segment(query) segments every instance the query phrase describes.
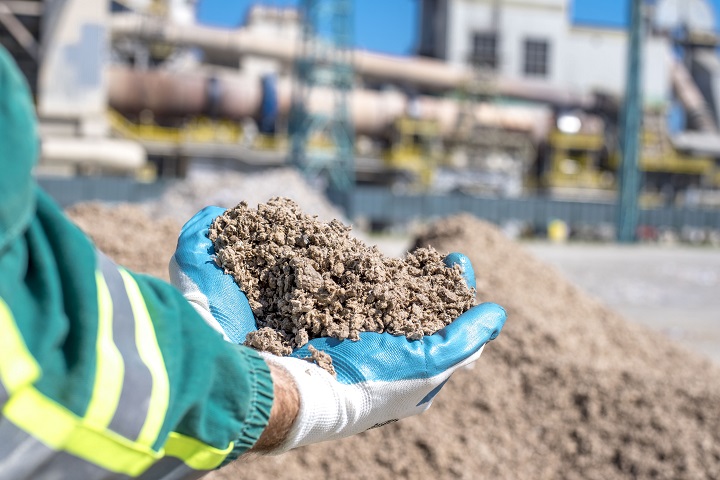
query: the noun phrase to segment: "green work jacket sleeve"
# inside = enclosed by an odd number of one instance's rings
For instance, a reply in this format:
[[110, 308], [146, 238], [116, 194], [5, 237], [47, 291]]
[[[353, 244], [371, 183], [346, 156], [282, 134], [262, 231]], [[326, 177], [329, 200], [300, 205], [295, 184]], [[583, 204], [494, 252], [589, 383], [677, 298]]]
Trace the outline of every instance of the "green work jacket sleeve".
[[253, 445], [267, 424], [272, 403], [272, 383], [268, 367], [255, 351], [227, 343], [199, 317], [178, 291], [160, 280], [130, 272], [105, 257], [32, 180], [30, 172], [38, 154], [36, 123], [29, 91], [9, 55], [0, 46], [0, 479], [66, 478], [71, 479], [139, 478], [156, 479], [195, 478], [238, 456]]

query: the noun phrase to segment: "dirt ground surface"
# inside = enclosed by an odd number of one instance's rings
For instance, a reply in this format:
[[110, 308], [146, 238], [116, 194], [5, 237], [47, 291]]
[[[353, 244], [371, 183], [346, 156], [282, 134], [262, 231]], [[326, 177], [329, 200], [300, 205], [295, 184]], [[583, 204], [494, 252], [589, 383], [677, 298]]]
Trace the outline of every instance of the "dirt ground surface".
[[[679, 245], [623, 245], [603, 243], [572, 243], [555, 244], [539, 241], [524, 241], [520, 244], [534, 256], [558, 269], [568, 280], [628, 320], [646, 326], [663, 334], [672, 340], [696, 353], [704, 355], [720, 366], [720, 294], [720, 248]], [[377, 245], [385, 255], [402, 256], [412, 245], [411, 235], [373, 236], [369, 241]]]
[[643, 245], [625, 246], [610, 244], [579, 244], [557, 245], [533, 242], [526, 244], [526, 248], [540, 259], [556, 267], [571, 281], [628, 319], [659, 331], [693, 351], [711, 358], [716, 364], [720, 365], [720, 249], [714, 248], [679, 246], [668, 247]]
[[90, 236], [97, 246], [112, 259], [131, 270], [152, 275], [169, 281], [168, 263], [175, 250], [180, 228], [178, 223], [170, 219], [165, 219], [153, 221], [141, 206], [125, 204], [111, 206], [99, 203], [84, 203], [69, 208], [66, 212], [77, 225]]
[[[208, 477], [216, 479], [255, 478], [279, 479], [300, 477], [384, 479], [396, 478], [591, 479], [626, 478], [720, 479], [720, 370], [709, 361], [678, 346], [665, 336], [628, 322], [570, 283], [554, 268], [536, 259], [519, 245], [506, 239], [498, 230], [469, 216], [443, 220], [419, 240], [441, 251], [462, 251], [471, 258], [478, 276], [478, 299], [497, 302], [508, 309], [509, 319], [500, 337], [489, 345], [476, 365], [456, 372], [426, 413], [337, 442], [305, 447], [278, 457], [259, 458], [232, 465]], [[128, 229], [122, 217], [109, 213], [107, 230], [94, 240], [120, 263], [134, 262], [147, 241], [145, 234], [158, 228], [145, 217], [145, 231], [139, 223]], [[121, 230], [132, 231], [125, 242], [116, 242]], [[174, 247], [175, 237], [164, 236], [170, 253]]]
[[474, 291], [465, 284], [460, 267], [447, 268], [443, 262], [443, 255], [432, 248], [418, 248], [402, 259], [386, 257], [376, 248], [349, 236], [350, 228], [337, 220], [325, 222], [305, 213], [289, 198], [275, 197], [253, 209], [243, 202], [216, 218], [208, 231], [217, 255], [216, 260], [246, 294], [260, 329], [247, 335], [245, 345], [278, 355], [288, 355], [314, 338], [323, 337], [359, 340], [359, 333], [365, 331], [403, 335], [414, 341], [435, 333], [474, 305]]

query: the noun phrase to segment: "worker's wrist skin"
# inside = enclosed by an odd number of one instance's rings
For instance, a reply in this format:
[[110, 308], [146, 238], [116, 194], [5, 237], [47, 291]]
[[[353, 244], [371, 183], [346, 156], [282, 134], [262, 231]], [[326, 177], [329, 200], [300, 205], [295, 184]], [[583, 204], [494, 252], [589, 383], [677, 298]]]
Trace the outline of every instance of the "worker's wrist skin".
[[268, 363], [271, 374], [273, 385], [273, 393], [274, 397], [268, 424], [251, 451], [257, 453], [265, 453], [274, 450], [285, 441], [299, 413], [300, 403], [299, 392], [291, 375], [282, 367]]

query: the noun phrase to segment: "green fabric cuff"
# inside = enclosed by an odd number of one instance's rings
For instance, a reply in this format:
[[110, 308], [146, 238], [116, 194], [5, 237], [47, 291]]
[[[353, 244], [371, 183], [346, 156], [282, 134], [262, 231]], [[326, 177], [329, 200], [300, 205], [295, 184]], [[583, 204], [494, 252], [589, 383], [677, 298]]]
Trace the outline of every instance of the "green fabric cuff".
[[248, 414], [244, 422], [244, 428], [238, 435], [232, 451], [226, 458], [220, 467], [224, 466], [237, 458], [252, 447], [257, 441], [268, 424], [274, 396], [272, 377], [268, 366], [257, 352], [247, 347], [241, 346], [235, 346], [236, 350], [245, 360], [250, 378], [250, 384], [256, 387], [253, 393], [250, 403], [252, 409]]

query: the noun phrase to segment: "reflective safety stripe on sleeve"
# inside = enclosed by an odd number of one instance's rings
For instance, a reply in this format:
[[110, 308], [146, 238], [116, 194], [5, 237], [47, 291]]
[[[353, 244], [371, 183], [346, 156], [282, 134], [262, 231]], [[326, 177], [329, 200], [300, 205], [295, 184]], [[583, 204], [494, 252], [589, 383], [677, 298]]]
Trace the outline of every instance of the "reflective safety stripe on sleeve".
[[161, 350], [158, 343], [153, 324], [138, 285], [128, 272], [120, 267], [120, 273], [125, 284], [135, 320], [135, 340], [140, 357], [149, 370], [152, 377], [152, 389], [146, 418], [137, 439], [139, 443], [150, 446], [156, 441], [166, 416], [169, 400], [169, 380]]
[[[93, 425], [84, 424], [82, 419], [37, 390], [32, 383], [40, 377], [40, 367], [29, 351], [7, 304], [0, 297], [0, 381], [9, 395], [0, 413], [2, 428], [0, 432], [0, 443], [4, 446], [0, 460], [0, 466], [6, 461], [8, 467], [16, 462], [24, 463], [28, 466], [39, 465], [48, 461], [37, 447], [40, 443], [52, 450], [64, 450], [110, 471], [136, 476], [143, 472], [162, 455], [145, 446], [138, 445], [110, 431], [100, 429]], [[7, 473], [0, 468], [2, 475]]]
[[[138, 477], [144, 479], [167, 480], [189, 480], [198, 478], [219, 465], [232, 448], [232, 444], [225, 450], [215, 449], [196, 440], [173, 433], [164, 451], [156, 453], [149, 450], [140, 451], [138, 445], [123, 444], [126, 440], [109, 431], [95, 432], [89, 427], [85, 427], [68, 411], [57, 405], [53, 405], [32, 388], [28, 387], [12, 398], [4, 412], [6, 419], [0, 418], [0, 480], [35, 480], [47, 478], [57, 480], [74, 480], [80, 478], [88, 480], [111, 480]], [[54, 425], [52, 433], [46, 425]], [[29, 435], [30, 430], [40, 435]], [[164, 454], [169, 455], [159, 459]]]
[[[9, 395], [1, 381], [0, 384], [0, 410], [2, 407], [6, 402], [9, 397]], [[0, 377], [1, 379], [1, 374]]]
[[[0, 455], [0, 480], [123, 480], [132, 478], [129, 474], [113, 472], [67, 452], [54, 450], [5, 419], [0, 417]], [[206, 474], [210, 469], [199, 471], [193, 469], [178, 458], [166, 457], [159, 460], [139, 476], [139, 480], [195, 480]]]
[[[78, 471], [87, 479], [118, 479], [139, 477], [168, 480], [196, 478], [220, 465], [233, 448], [232, 442], [226, 449], [218, 449], [186, 436], [172, 432], [158, 453], [151, 448], [156, 443], [167, 413], [170, 387], [163, 357], [156, 338], [154, 327], [138, 285], [128, 272], [101, 256], [96, 277], [98, 289], [98, 334], [96, 346], [97, 364], [92, 396], [85, 417], [79, 417], [35, 388], [34, 383], [41, 375], [41, 368], [28, 349], [8, 305], [0, 298], [0, 479], [78, 478]], [[65, 467], [73, 469], [66, 475]]]
[[0, 380], [2, 384], [5, 398], [24, 386], [31, 384], [39, 378], [41, 370], [35, 359], [29, 352], [14, 320], [8, 306], [2, 298], [0, 298]]
[[[163, 455], [154, 451], [148, 447], [135, 443], [109, 430], [97, 430], [93, 426], [85, 424], [82, 419], [54, 401], [46, 397], [31, 385], [13, 394], [2, 411], [2, 415], [16, 426], [23, 430], [54, 450], [67, 452], [112, 472], [123, 473], [132, 476], [138, 476]], [[27, 454], [25, 461], [34, 463], [33, 454]]]
[[[140, 357], [136, 343], [136, 323], [124, 281], [117, 266], [102, 253], [98, 253], [98, 265], [102, 278], [98, 280], [98, 289], [100, 294], [102, 285], [106, 285], [112, 304], [112, 339], [116, 347], [121, 354], [124, 366], [121, 377], [116, 379], [119, 389], [115, 412], [109, 424], [104, 424], [110, 429], [132, 440], [137, 439], [147, 416], [153, 381], [150, 370]], [[100, 307], [101, 317], [103, 309], [101, 302]]]
[[175, 432], [171, 432], [165, 446], [165, 451], [166, 455], [179, 458], [183, 460], [185, 464], [195, 470], [211, 470], [219, 466], [233, 449], [234, 445], [232, 442], [223, 450], [212, 447], [195, 439]]
[[160, 478], [164, 480], [189, 480], [199, 478], [209, 471], [219, 466], [234, 447], [232, 443], [224, 450], [213, 448], [197, 440], [175, 432], [171, 432], [165, 446], [166, 457], [160, 460], [141, 476], [141, 480]]
[[145, 302], [137, 284], [129, 273], [98, 251], [97, 258], [98, 264], [97, 279], [99, 314], [96, 379], [90, 404], [86, 414], [87, 421], [100, 428], [107, 428], [137, 442], [150, 447], [155, 444], [165, 419], [169, 401], [169, 382], [163, 358]]
[[100, 272], [96, 272], [96, 281], [98, 296], [98, 326], [96, 344], [96, 359], [95, 378], [91, 398], [85, 414], [85, 418], [87, 423], [101, 429], [107, 428], [117, 409], [121, 390], [123, 386], [124, 364], [123, 358], [113, 339], [113, 323], [122, 320], [114, 318], [113, 311], [113, 301], [103, 276]]
[[[0, 418], [0, 438], [7, 441], [0, 445], [0, 480], [75, 480], [79, 479], [96, 480], [122, 480], [132, 478], [125, 474], [115, 473], [66, 452], [54, 450], [28, 434], [8, 421]], [[9, 447], [12, 451], [5, 451]]]

